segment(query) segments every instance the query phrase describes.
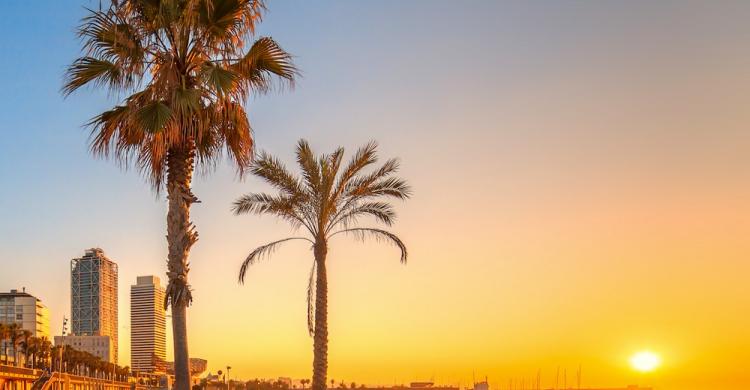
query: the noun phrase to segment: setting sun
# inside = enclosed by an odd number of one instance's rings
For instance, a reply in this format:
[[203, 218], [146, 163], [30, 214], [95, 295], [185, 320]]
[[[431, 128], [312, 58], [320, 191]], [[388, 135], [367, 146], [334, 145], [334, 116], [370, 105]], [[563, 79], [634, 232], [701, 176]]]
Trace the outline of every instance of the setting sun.
[[631, 366], [636, 370], [642, 372], [650, 372], [656, 369], [660, 365], [661, 361], [660, 357], [656, 354], [652, 352], [648, 351], [641, 351], [632, 356], [630, 360]]

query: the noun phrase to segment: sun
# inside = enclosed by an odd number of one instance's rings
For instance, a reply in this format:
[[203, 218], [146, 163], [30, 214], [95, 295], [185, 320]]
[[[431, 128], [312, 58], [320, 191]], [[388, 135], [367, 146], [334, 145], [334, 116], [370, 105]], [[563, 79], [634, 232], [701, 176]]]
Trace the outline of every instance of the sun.
[[650, 351], [640, 351], [633, 355], [630, 359], [630, 363], [633, 368], [638, 371], [643, 372], [650, 372], [654, 370], [659, 366], [661, 362], [661, 358], [657, 354]]

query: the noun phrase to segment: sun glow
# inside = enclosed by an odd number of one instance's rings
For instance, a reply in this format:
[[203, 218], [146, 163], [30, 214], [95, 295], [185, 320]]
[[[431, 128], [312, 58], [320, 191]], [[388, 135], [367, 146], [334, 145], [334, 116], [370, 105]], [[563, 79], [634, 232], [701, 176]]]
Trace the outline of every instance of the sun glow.
[[650, 372], [656, 369], [660, 365], [661, 361], [660, 357], [656, 354], [650, 351], [642, 351], [633, 355], [630, 359], [630, 363], [633, 368], [638, 371], [643, 372]]

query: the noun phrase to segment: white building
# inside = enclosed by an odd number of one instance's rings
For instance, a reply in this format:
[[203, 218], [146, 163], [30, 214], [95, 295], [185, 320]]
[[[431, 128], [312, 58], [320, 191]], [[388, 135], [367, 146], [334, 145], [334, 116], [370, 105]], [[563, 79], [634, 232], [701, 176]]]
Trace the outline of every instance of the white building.
[[[29, 331], [32, 337], [43, 338], [41, 337], [50, 338], [50, 333], [49, 310], [39, 299], [25, 292], [25, 287], [20, 293], [17, 289], [6, 293], [0, 293], [0, 323], [6, 325], [17, 324], [21, 330]], [[7, 350], [8, 355], [12, 357], [16, 354], [9, 342], [6, 347], [7, 340], [0, 342], [0, 349]]]
[[18, 290], [12, 290], [7, 293], [0, 293], [0, 322], [7, 325], [15, 323], [19, 325], [21, 329], [30, 331], [33, 337], [50, 337], [50, 333], [49, 312], [46, 306], [37, 298], [27, 293], [24, 288], [20, 293]]
[[54, 341], [56, 346], [69, 346], [76, 350], [86, 352], [98, 357], [104, 361], [112, 363], [116, 362], [114, 353], [115, 353], [110, 336], [80, 335], [68, 335], [66, 336], [55, 336]]
[[131, 286], [131, 370], [145, 373], [164, 372], [166, 360], [166, 324], [164, 304], [165, 290], [160, 284], [160, 279], [155, 276], [139, 276], [136, 284]]

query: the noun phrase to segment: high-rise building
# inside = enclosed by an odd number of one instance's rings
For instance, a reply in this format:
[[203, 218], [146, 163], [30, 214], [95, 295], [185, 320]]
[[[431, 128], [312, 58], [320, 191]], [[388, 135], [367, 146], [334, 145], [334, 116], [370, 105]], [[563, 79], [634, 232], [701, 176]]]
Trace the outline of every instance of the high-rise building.
[[118, 351], [118, 265], [106, 257], [102, 249], [98, 248], [86, 249], [84, 257], [71, 259], [71, 327], [72, 335], [79, 336], [109, 336], [111, 352], [113, 363], [117, 363]]
[[16, 289], [6, 293], [0, 293], [0, 323], [8, 325], [15, 323], [23, 330], [29, 331], [33, 337], [50, 337], [50, 327], [49, 312], [46, 306], [38, 298], [26, 293], [25, 288], [20, 292]]
[[165, 292], [160, 283], [160, 279], [155, 276], [138, 276], [136, 285], [131, 285], [131, 368], [135, 371], [147, 373], [166, 372], [166, 327], [164, 303]]

